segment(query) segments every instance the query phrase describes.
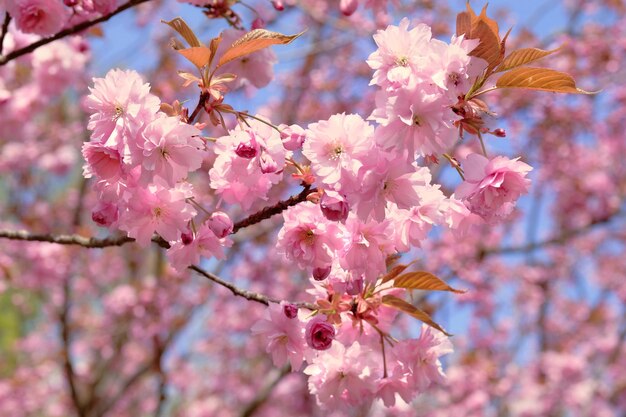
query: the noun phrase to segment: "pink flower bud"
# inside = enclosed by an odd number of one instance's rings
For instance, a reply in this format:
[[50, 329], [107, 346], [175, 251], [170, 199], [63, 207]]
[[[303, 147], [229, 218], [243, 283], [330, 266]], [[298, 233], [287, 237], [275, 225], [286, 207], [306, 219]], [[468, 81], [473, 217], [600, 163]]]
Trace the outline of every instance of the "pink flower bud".
[[260, 29], [264, 28], [266, 24], [264, 20], [262, 18], [258, 17], [255, 19], [254, 19], [251, 25], [251, 28], [252, 30], [256, 29]]
[[184, 245], [188, 245], [192, 243], [194, 239], [194, 236], [192, 231], [191, 230], [187, 230], [186, 232], [181, 233], [181, 240], [183, 244]]
[[337, 192], [333, 191], [325, 191], [325, 192], [320, 201], [320, 207], [323, 214], [328, 220], [335, 221], [339, 221], [343, 222], [347, 219], [349, 211], [349, 206], [345, 198]]
[[254, 158], [257, 154], [258, 150], [258, 145], [255, 138], [253, 134], [248, 135], [244, 135], [248, 138], [240, 142], [235, 151], [238, 156], [246, 159], [250, 159]]
[[262, 153], [259, 159], [260, 169], [261, 167], [261, 172], [265, 174], [272, 173], [276, 172], [278, 168], [277, 164], [271, 156], [266, 152], [262, 152]]
[[282, 0], [272, 0], [272, 4], [274, 8], [278, 11], [283, 11], [284, 9], [284, 4]]
[[229, 235], [233, 230], [233, 222], [226, 213], [219, 211], [212, 213], [208, 223], [209, 227], [218, 238], [223, 238]]
[[321, 281], [327, 278], [329, 275], [331, 271], [331, 266], [326, 266], [328, 267], [318, 267], [313, 269], [313, 278], [317, 281]]
[[326, 322], [324, 318], [317, 316], [308, 322], [305, 331], [305, 337], [308, 345], [312, 348], [318, 350], [326, 350], [330, 348], [335, 335], [335, 331], [334, 326]]
[[342, 13], [346, 16], [349, 16], [353, 14], [356, 10], [358, 6], [358, 0], [341, 0], [340, 3], [340, 9]]
[[298, 308], [294, 305], [290, 303], [281, 303], [282, 304], [284, 315], [290, 319], [297, 317]]
[[498, 137], [506, 137], [506, 132], [505, 130], [501, 128], [497, 128], [491, 133], [494, 135]]
[[99, 202], [92, 212], [92, 220], [97, 224], [102, 227], [107, 227], [111, 225], [118, 220], [118, 207], [112, 203], [106, 202]]
[[283, 125], [279, 126], [281, 130], [281, 139], [286, 150], [294, 151], [302, 148], [305, 138], [305, 130], [301, 127], [295, 124], [290, 126]]

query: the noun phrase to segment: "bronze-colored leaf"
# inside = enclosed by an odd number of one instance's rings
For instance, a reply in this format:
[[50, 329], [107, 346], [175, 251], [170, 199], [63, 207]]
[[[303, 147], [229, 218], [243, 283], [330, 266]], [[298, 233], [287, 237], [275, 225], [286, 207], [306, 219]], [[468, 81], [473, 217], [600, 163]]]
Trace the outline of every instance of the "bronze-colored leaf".
[[562, 93], [583, 94], [595, 94], [595, 92], [589, 92], [576, 87], [575, 81], [569, 74], [545, 68], [527, 67], [520, 67], [510, 70], [501, 76], [496, 83], [496, 88], [521, 88]]
[[500, 40], [496, 33], [494, 34], [488, 24], [483, 21], [478, 21], [472, 30], [472, 37], [479, 39], [479, 45], [468, 54], [484, 60], [489, 64], [487, 71], [489, 73], [491, 69], [495, 68], [502, 60], [502, 57], [500, 45]]
[[427, 313], [402, 299], [392, 295], [384, 295], [382, 298], [382, 303], [387, 306], [401, 311], [406, 313], [428, 325], [440, 331], [446, 335], [451, 337], [451, 334], [447, 333], [441, 326], [434, 321], [432, 319]]
[[202, 44], [191, 29], [182, 18], [178, 17], [170, 21], [161, 20], [161, 22], [166, 24], [170, 26], [186, 40], [190, 47], [198, 47], [202, 46]]
[[471, 33], [471, 17], [469, 13], [464, 11], [465, 12], [461, 12], [457, 15], [456, 22], [456, 37], [466, 34], [466, 39]]
[[178, 52], [191, 62], [199, 69], [206, 65], [211, 61], [212, 53], [210, 49], [204, 46], [198, 47], [193, 47], [176, 51]]
[[523, 49], [516, 50], [510, 53], [504, 60], [497, 69], [497, 72], [501, 72], [525, 65], [545, 57], [558, 51], [560, 48], [549, 50], [544, 50], [537, 48], [521, 48]]
[[254, 29], [246, 34], [241, 38], [237, 40], [227, 49], [218, 62], [218, 67], [237, 59], [276, 44], [288, 44], [304, 33], [304, 32], [294, 35], [285, 35], [263, 29]]
[[404, 270], [410, 266], [413, 262], [410, 263], [405, 265], [405, 264], [396, 265], [382, 277], [382, 283], [385, 283], [393, 279], [403, 272]]
[[444, 291], [448, 291], [458, 293], [465, 293], [465, 291], [455, 289], [433, 274], [423, 271], [418, 271], [414, 272], [409, 272], [396, 277], [394, 280], [394, 287], [415, 290]]

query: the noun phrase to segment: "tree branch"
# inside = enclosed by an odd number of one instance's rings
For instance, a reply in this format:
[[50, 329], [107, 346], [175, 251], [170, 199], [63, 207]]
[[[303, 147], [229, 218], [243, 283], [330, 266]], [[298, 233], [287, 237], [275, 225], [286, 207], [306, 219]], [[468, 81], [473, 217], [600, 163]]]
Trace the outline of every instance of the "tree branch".
[[108, 20], [112, 17], [128, 9], [151, 0], [130, 0], [113, 11], [96, 19], [80, 23], [72, 27], [65, 29], [50, 37], [41, 39], [29, 45], [11, 52], [5, 56], [0, 56], [0, 67], [19, 57], [32, 52], [42, 46], [62, 38], [82, 31], [97, 24]]
[[0, 57], [2, 54], [4, 42], [5, 37], [8, 31], [8, 27], [11, 20], [11, 15], [7, 12], [6, 11], [0, 34]]
[[311, 194], [318, 191], [316, 187], [312, 189], [310, 185], [306, 185], [302, 191], [297, 195], [293, 196], [286, 200], [280, 201], [276, 204], [274, 206], [266, 207], [260, 211], [251, 215], [244, 219], [234, 224], [233, 230], [233, 234], [237, 232], [239, 229], [247, 227], [260, 222], [284, 211], [291, 206], [294, 206], [307, 200], [305, 199]]
[[[267, 306], [271, 303], [279, 304], [282, 300], [270, 297], [266, 295], [239, 288], [233, 284], [223, 280], [217, 276], [195, 265], [191, 265], [189, 268], [212, 281], [228, 289], [236, 296], [240, 296], [248, 300], [258, 302]], [[305, 302], [288, 302], [300, 308], [303, 308], [314, 311], [318, 307], [311, 303]]]
[[279, 374], [275, 377], [266, 385], [260, 390], [256, 396], [243, 410], [240, 415], [240, 417], [251, 417], [268, 399], [274, 389], [283, 378], [288, 374], [290, 369], [290, 365], [287, 365], [280, 369]]
[[[12, 240], [31, 241], [46, 242], [64, 245], [75, 245], [87, 248], [102, 248], [114, 246], [121, 246], [127, 243], [136, 241], [135, 239], [127, 236], [111, 237], [102, 238], [86, 237], [77, 234], [67, 235], [39, 234], [32, 234], [27, 231], [21, 230], [16, 231], [4, 230], [0, 230], [0, 238]], [[159, 236], [152, 237], [152, 241], [162, 247], [169, 248], [169, 243]]]

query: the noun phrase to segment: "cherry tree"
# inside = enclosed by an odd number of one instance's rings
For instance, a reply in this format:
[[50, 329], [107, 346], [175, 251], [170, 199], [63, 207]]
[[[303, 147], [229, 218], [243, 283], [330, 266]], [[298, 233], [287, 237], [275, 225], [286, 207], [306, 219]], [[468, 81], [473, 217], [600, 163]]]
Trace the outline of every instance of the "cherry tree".
[[[557, 6], [565, 26], [536, 31], [543, 9], [519, 27], [508, 10], [467, 3], [385, 1], [297, 1], [3, 0], [0, 34], [0, 211], [0, 306], [0, 412], [20, 416], [250, 416], [254, 415], [423, 416], [614, 416], [626, 409], [624, 290], [621, 285], [626, 267], [623, 193], [626, 179], [622, 125], [626, 103], [622, 89], [625, 5], [618, 1], [567, 1]], [[138, 70], [108, 62], [103, 69], [94, 64], [109, 41], [118, 45], [139, 28], [149, 28], [151, 52], [131, 51], [149, 64]], [[114, 23], [120, 14], [135, 26], [116, 34]]]

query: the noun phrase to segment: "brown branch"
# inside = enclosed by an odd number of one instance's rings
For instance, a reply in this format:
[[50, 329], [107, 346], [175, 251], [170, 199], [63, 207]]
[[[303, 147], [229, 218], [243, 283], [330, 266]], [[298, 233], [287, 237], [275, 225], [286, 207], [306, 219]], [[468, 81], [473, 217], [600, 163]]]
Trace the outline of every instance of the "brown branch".
[[[121, 246], [127, 243], [136, 241], [135, 239], [127, 236], [111, 237], [102, 238], [86, 237], [77, 234], [67, 235], [39, 234], [32, 234], [23, 230], [14, 231], [6, 230], [0, 230], [0, 237], [11, 240], [28, 241], [46, 242], [64, 245], [75, 245], [87, 248], [102, 248], [116, 246]], [[160, 247], [169, 248], [169, 243], [160, 236], [156, 235], [152, 237], [152, 242], [157, 243]]]
[[310, 185], [306, 185], [302, 191], [297, 195], [293, 196], [286, 200], [280, 201], [276, 204], [274, 206], [266, 207], [260, 211], [251, 215], [244, 219], [234, 224], [233, 230], [233, 234], [237, 232], [239, 229], [247, 227], [260, 222], [284, 211], [291, 206], [294, 206], [307, 200], [306, 199], [311, 193], [317, 192], [316, 188], [311, 189]]
[[[271, 303], [279, 304], [282, 300], [278, 299], [262, 294], [239, 288], [233, 284], [224, 280], [213, 274], [195, 265], [191, 265], [189, 268], [212, 281], [228, 289], [236, 296], [240, 296], [248, 300], [258, 302], [267, 306]], [[288, 302], [299, 308], [304, 308], [312, 311], [317, 309], [317, 306], [311, 303], [305, 302]]]
[[251, 417], [269, 398], [271, 394], [280, 381], [288, 374], [290, 369], [290, 365], [287, 365], [282, 368], [277, 376], [259, 391], [255, 398], [244, 408], [239, 417]]
[[68, 276], [65, 281], [63, 287], [63, 303], [59, 318], [61, 329], [62, 351], [63, 367], [65, 378], [68, 384], [72, 401], [73, 404], [79, 417], [83, 417], [87, 416], [86, 410], [81, 400], [77, 389], [76, 380], [76, 376], [71, 359], [71, 341], [70, 326], [69, 322], [71, 289], [70, 276]]
[[11, 20], [11, 15], [7, 12], [6, 11], [0, 34], [0, 57], [2, 54], [4, 44], [4, 40], [8, 31], [8, 27]]
[[11, 52], [5, 56], [0, 56], [0, 67], [19, 57], [32, 52], [38, 48], [57, 40], [82, 31], [97, 24], [108, 20], [112, 17], [128, 9], [151, 0], [130, 0], [113, 11], [94, 20], [82, 22], [72, 27], [65, 29], [50, 37], [44, 38], [29, 45]]
[[192, 113], [189, 117], [187, 121], [187, 123], [191, 125], [193, 124], [195, 119], [198, 115], [201, 109], [203, 109], [206, 101], [209, 97], [210, 96], [206, 93], [201, 93], [199, 99], [198, 103]]

